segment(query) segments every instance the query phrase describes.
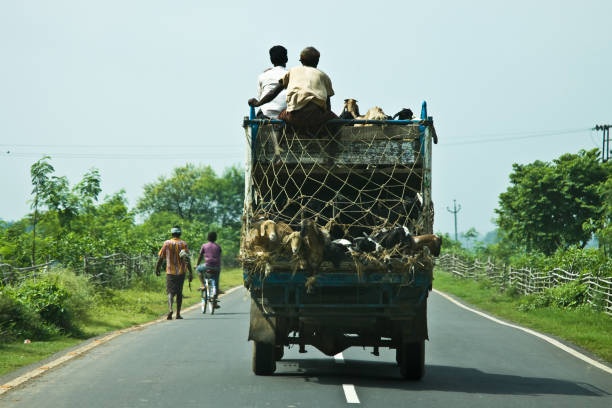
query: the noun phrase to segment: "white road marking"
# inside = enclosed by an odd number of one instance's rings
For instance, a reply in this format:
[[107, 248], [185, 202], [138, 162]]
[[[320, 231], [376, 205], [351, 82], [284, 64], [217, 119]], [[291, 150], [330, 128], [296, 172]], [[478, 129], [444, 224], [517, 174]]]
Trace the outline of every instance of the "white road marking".
[[473, 309], [462, 304], [446, 294], [435, 289], [433, 291], [460, 307], [486, 318], [499, 324], [520, 330], [544, 340], [575, 357], [584, 361], [612, 375], [612, 368], [609, 367], [575, 350], [552, 338], [530, 329], [517, 325], [508, 323], [482, 312]]
[[344, 358], [342, 352], [340, 352], [334, 356], [335, 362], [339, 364], [345, 364]]
[[350, 384], [343, 384], [343, 388], [347, 403], [350, 403], [359, 404], [360, 402], [355, 389], [354, 385]]
[[[342, 384], [342, 388], [344, 391], [344, 396], [349, 404], [359, 404], [359, 398], [357, 395], [357, 391], [355, 391], [355, 386], [352, 384]], [[339, 364], [344, 364], [344, 357], [341, 352], [334, 356], [334, 361]]]
[[[347, 403], [355, 404], [359, 404], [360, 402], [355, 389], [354, 385], [350, 384], [342, 384], [343, 389]], [[333, 356], [336, 363], [341, 364], [345, 364], [345, 361], [342, 352], [339, 353]]]

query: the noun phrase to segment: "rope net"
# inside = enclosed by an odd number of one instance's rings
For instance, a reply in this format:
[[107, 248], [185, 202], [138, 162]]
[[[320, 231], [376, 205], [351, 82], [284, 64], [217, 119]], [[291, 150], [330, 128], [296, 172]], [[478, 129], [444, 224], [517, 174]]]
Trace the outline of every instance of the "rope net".
[[[405, 225], [413, 235], [433, 232], [433, 208], [424, 200], [425, 184], [423, 136], [425, 128], [419, 124], [403, 125], [328, 126], [313, 131], [295, 130], [289, 126], [264, 124], [257, 131], [255, 139], [246, 127], [247, 142], [252, 153], [247, 171], [247, 192], [243, 230], [242, 257], [244, 263], [255, 258], [244, 245], [245, 232], [258, 220], [267, 219], [288, 224], [295, 231], [299, 231], [302, 219], [314, 219], [321, 226], [329, 227], [332, 223], [342, 228], [344, 238], [350, 239]], [[389, 258], [387, 250], [384, 254], [366, 254], [372, 261], [383, 256]]]

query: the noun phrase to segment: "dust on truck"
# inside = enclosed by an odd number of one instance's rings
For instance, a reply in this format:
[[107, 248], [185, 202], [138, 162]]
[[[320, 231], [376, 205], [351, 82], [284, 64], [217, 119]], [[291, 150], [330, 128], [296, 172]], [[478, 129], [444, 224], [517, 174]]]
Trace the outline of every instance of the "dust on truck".
[[313, 346], [331, 357], [352, 346], [368, 348], [377, 356], [381, 347], [395, 349], [400, 373], [405, 379], [418, 380], [424, 375], [425, 341], [428, 337], [427, 322], [427, 299], [432, 287], [434, 260], [427, 249], [408, 254], [399, 247], [373, 251], [351, 250], [332, 262], [326, 259], [314, 270], [291, 253], [282, 241], [275, 250], [254, 252], [247, 247], [247, 235], [256, 224], [268, 219], [287, 224], [297, 232], [304, 219], [315, 220], [319, 226], [340, 225], [345, 238], [349, 240], [403, 227], [415, 235], [433, 233], [433, 207], [431, 197], [431, 165], [432, 139], [435, 135], [432, 118], [427, 116], [426, 102], [423, 102], [420, 120], [349, 121], [337, 119], [318, 131], [295, 131], [280, 121], [254, 119], [253, 113], [243, 121], [248, 146], [245, 173], [245, 196], [241, 250], [245, 284], [251, 295], [249, 339], [253, 341], [252, 369], [256, 375], [272, 375], [286, 347], [299, 347], [299, 352], [306, 352], [306, 346]]

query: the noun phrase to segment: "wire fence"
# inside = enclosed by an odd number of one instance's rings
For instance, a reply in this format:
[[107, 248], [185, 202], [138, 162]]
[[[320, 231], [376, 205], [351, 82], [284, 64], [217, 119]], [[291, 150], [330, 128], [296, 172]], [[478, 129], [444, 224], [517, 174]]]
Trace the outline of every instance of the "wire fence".
[[524, 295], [542, 292], [547, 289], [574, 281], [587, 285], [587, 302], [607, 314], [612, 316], [612, 277], [601, 277], [590, 273], [582, 274], [576, 273], [559, 268], [548, 271], [543, 271], [530, 268], [517, 268], [504, 264], [500, 265], [493, 263], [490, 259], [483, 261], [477, 259], [473, 262], [465, 260], [453, 254], [444, 254], [438, 258], [438, 267], [460, 278], [478, 280], [488, 279], [501, 288], [515, 287]]
[[[155, 265], [157, 258], [150, 255], [132, 255], [120, 253], [96, 257], [84, 257], [82, 267], [69, 267], [78, 275], [86, 275], [92, 284], [109, 287], [124, 288], [129, 286], [133, 279], [154, 273]], [[55, 260], [46, 263], [29, 267], [18, 268], [8, 264], [0, 264], [0, 284], [18, 286], [25, 280], [38, 278], [55, 269], [66, 268]]]

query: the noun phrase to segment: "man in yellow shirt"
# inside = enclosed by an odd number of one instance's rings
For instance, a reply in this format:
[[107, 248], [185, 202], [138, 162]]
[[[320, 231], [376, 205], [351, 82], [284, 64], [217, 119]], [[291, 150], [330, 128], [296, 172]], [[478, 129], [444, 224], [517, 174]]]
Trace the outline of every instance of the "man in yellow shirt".
[[[182, 303], [182, 293], [184, 282], [186, 269], [189, 269], [189, 283], [193, 278], [192, 269], [188, 257], [189, 251], [186, 242], [180, 239], [181, 234], [181, 230], [179, 226], [174, 226], [171, 230], [172, 238], [165, 241], [160, 251], [155, 272], [157, 276], [160, 276], [160, 269], [164, 260], [166, 260], [166, 287], [168, 298], [168, 302], [169, 312], [167, 316], [167, 320], [172, 320], [172, 307], [175, 294], [177, 298], [176, 302], [177, 306], [176, 319], [182, 319], [180, 314]], [[181, 251], [188, 256], [181, 258]]]
[[278, 118], [297, 128], [316, 130], [329, 120], [338, 118], [331, 110], [330, 99], [334, 94], [330, 78], [323, 72], [317, 69], [320, 53], [313, 47], [307, 47], [301, 52], [300, 57], [301, 66], [291, 68], [279, 82], [278, 84], [259, 100], [253, 98], [248, 101], [250, 106], [258, 107], [267, 103], [274, 99], [283, 89], [287, 89], [287, 108], [280, 113]]

